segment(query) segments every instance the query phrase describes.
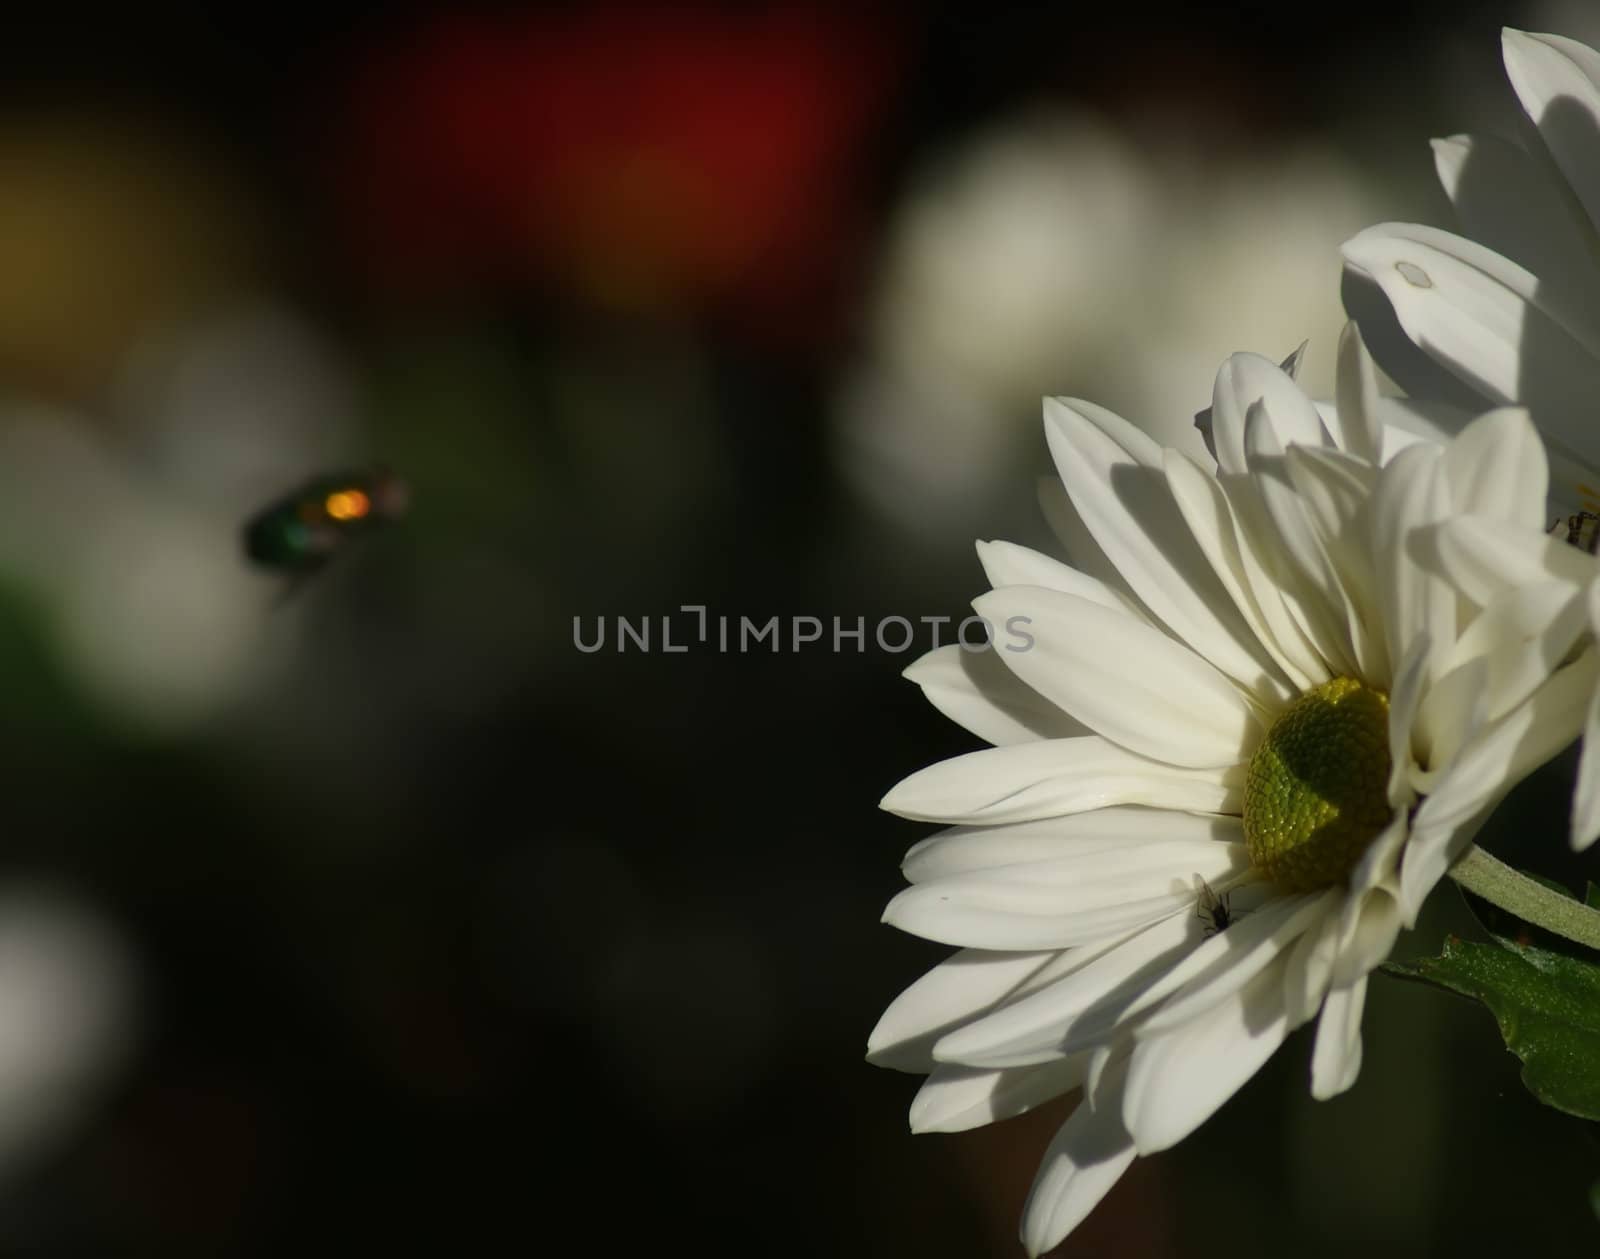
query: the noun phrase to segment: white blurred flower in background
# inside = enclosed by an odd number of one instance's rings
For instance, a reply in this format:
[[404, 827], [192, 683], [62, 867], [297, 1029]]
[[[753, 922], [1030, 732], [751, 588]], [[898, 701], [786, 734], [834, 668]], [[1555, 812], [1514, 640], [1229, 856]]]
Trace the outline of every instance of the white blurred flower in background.
[[103, 714], [126, 727], [160, 735], [183, 735], [215, 719], [279, 674], [291, 647], [295, 607], [283, 605], [284, 579], [251, 570], [241, 554], [240, 528], [250, 515], [298, 481], [347, 459], [355, 443], [352, 391], [330, 350], [290, 314], [266, 308], [235, 311], [143, 345], [119, 380], [108, 415], [95, 416], [23, 403], [0, 405], [0, 582], [43, 611], [61, 666]]
[[875, 332], [886, 358], [900, 366], [938, 366], [987, 395], [1001, 397], [1021, 390], [1023, 382], [1059, 371], [1063, 354], [1086, 358], [1114, 348], [1123, 319], [1148, 305], [1139, 260], [1162, 230], [1158, 170], [1117, 132], [1082, 118], [1045, 116], [1002, 127], [928, 173], [891, 225], [885, 280], [877, 302]]
[[75, 898], [59, 890], [16, 884], [0, 888], [0, 1180], [72, 1135], [130, 1050], [136, 1030], [137, 983], [134, 964], [124, 942], [104, 920]]
[[138, 459], [190, 500], [212, 504], [236, 516], [285, 491], [299, 478], [361, 458], [356, 382], [334, 346], [308, 321], [284, 306], [262, 303], [212, 311], [194, 322], [140, 342], [116, 378], [112, 406]]
[[1230, 352], [1250, 349], [1278, 359], [1311, 340], [1299, 381], [1316, 397], [1332, 394], [1333, 351], [1345, 318], [1337, 294], [1338, 244], [1374, 214], [1380, 198], [1363, 175], [1330, 152], [1233, 155], [1201, 162], [1175, 140], [1149, 144], [1083, 114], [1053, 112], [1007, 121], [926, 171], [896, 215], [872, 307], [867, 352], [841, 386], [836, 407], [837, 455], [846, 476], [864, 498], [910, 532], [959, 532], [988, 498], [1010, 492], [1036, 432], [1038, 396], [1065, 393], [1095, 396], [1121, 412], [1155, 418], [1146, 425], [1157, 440], [1197, 456], [1204, 453], [1191, 419], [1210, 400], [1194, 390]]

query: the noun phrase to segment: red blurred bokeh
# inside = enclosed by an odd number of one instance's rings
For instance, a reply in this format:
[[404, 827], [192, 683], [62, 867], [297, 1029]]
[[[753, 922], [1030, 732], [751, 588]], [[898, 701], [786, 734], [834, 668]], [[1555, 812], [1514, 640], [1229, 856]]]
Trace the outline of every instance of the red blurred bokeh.
[[336, 181], [350, 216], [352, 248], [378, 293], [389, 299], [436, 300], [442, 292], [545, 284], [605, 310], [717, 309], [764, 333], [805, 337], [825, 324], [861, 231], [860, 165], [893, 87], [897, 42], [884, 24], [791, 5], [758, 14], [613, 6], [559, 15], [437, 16], [359, 55], [346, 125], [336, 133]]

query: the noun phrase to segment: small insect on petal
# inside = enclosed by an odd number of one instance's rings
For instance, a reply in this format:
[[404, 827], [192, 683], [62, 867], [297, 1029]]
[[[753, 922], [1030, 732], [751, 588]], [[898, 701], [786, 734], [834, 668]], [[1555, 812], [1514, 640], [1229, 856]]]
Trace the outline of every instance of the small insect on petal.
[[1600, 515], [1586, 509], [1562, 519], [1555, 521], [1547, 532], [1553, 536], [1564, 534], [1565, 541], [1592, 555], [1600, 551]]
[[1218, 934], [1227, 929], [1234, 919], [1234, 914], [1230, 906], [1231, 893], [1217, 894], [1204, 879], [1197, 874], [1195, 878], [1199, 888], [1195, 915], [1205, 924], [1204, 933], [1207, 937]]

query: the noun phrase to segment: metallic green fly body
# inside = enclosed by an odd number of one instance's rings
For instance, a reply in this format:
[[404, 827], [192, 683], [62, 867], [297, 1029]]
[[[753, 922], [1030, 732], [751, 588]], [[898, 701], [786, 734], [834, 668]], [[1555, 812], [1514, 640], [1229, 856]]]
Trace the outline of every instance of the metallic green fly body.
[[404, 481], [384, 468], [318, 477], [269, 505], [246, 522], [242, 533], [246, 557], [261, 567], [298, 574], [314, 573], [355, 536], [374, 530], [405, 515], [410, 493]]

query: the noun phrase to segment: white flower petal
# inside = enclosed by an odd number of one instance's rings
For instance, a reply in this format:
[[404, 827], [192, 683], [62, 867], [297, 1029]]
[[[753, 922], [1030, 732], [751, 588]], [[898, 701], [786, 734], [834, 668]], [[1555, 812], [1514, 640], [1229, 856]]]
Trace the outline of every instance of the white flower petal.
[[[1518, 349], [1527, 349], [1527, 338], [1558, 330], [1566, 334], [1560, 355], [1568, 354], [1565, 342], [1591, 356], [1600, 351], [1600, 319], [1587, 305], [1582, 292], [1542, 280], [1511, 260], [1471, 239], [1424, 225], [1391, 223], [1368, 229], [1346, 245], [1346, 258], [1361, 250], [1350, 248], [1372, 233], [1371, 256], [1394, 259], [1384, 286], [1393, 301], [1396, 286], [1404, 286], [1416, 311], [1426, 311], [1449, 299], [1460, 303], [1463, 323], [1455, 328], [1435, 328], [1440, 344], [1431, 348], [1423, 338], [1418, 344], [1437, 356], [1453, 335], [1485, 335], [1498, 344], [1509, 335], [1522, 339]], [[1507, 379], [1498, 360], [1479, 364], [1478, 387], [1506, 404], [1517, 400], [1494, 384]], [[1564, 358], [1549, 358], [1539, 364], [1541, 369], [1553, 368]], [[1461, 375], [1461, 365], [1440, 359]]]
[[1061, 544], [1072, 567], [1089, 575], [1142, 609], [1125, 580], [1089, 531], [1057, 476], [1041, 476], [1036, 483], [1038, 504], [1049, 527]]
[[[1372, 840], [1348, 878], [1345, 893], [1346, 900], [1339, 910], [1345, 920], [1352, 914], [1351, 902], [1360, 900], [1377, 889], [1395, 895], [1398, 890], [1398, 863], [1410, 834], [1407, 810], [1397, 808], [1388, 826]], [[1341, 927], [1340, 948], [1344, 947], [1347, 932]]]
[[1406, 434], [1438, 441], [1440, 434], [1430, 431], [1436, 425], [1448, 434], [1457, 430], [1452, 418], [1464, 422], [1483, 410], [1483, 397], [1412, 341], [1382, 285], [1349, 257], [1347, 241], [1339, 292], [1347, 315], [1359, 324], [1363, 340], [1378, 367], [1403, 390], [1408, 399], [1428, 399], [1422, 406], [1398, 397], [1380, 397], [1379, 405], [1385, 424], [1384, 462], [1411, 441], [1402, 435]]
[[1553, 35], [1531, 34], [1507, 28], [1501, 35], [1506, 72], [1529, 118], [1534, 122], [1545, 145], [1587, 213], [1591, 223], [1600, 225], [1600, 54], [1574, 40]]
[[1031, 549], [1002, 541], [976, 543], [978, 555], [991, 587], [1020, 586], [1038, 586], [1074, 595], [1143, 621], [1143, 613], [1132, 600], [1095, 578]]
[[1109, 1068], [1116, 1063], [1126, 1061], [1130, 1049], [1127, 1045], [1102, 1042], [1091, 1051], [1084, 1089], [1086, 1098], [1091, 1106], [1096, 1104], [1097, 1099], [1103, 1103], [1102, 1085]]
[[1185, 908], [1103, 950], [1089, 963], [1023, 997], [949, 1032], [932, 1049], [936, 1060], [993, 1068], [1014, 1067], [1055, 1060], [1102, 1039], [1119, 1021], [1124, 1011], [1142, 995], [1152, 980], [1164, 972], [1203, 938], [1199, 918]]
[[1579, 771], [1572, 810], [1571, 831], [1571, 843], [1574, 850], [1585, 851], [1600, 834], [1600, 689], [1592, 698], [1586, 722], [1584, 742], [1580, 756]]
[[[1408, 336], [1428, 353], [1482, 391], [1504, 402], [1512, 401], [1518, 367], [1517, 356], [1529, 297], [1537, 283], [1536, 276], [1475, 243], [1438, 230], [1394, 222], [1367, 228], [1341, 246], [1346, 261], [1379, 284]], [[1462, 259], [1468, 255], [1478, 267]]]
[[[1347, 987], [1382, 963], [1389, 955], [1403, 925], [1403, 904], [1394, 894], [1394, 880], [1361, 892], [1347, 895], [1341, 908], [1340, 937], [1330, 979], [1333, 988]], [[1413, 850], [1407, 846], [1404, 851], [1405, 859], [1410, 860]], [[1399, 844], [1391, 848], [1390, 857], [1399, 850]]]
[[1217, 768], [1239, 764], [1261, 733], [1259, 722], [1240, 691], [1205, 660], [1143, 622], [1078, 597], [1038, 587], [1005, 587], [975, 599], [972, 607], [993, 624], [1013, 624], [1013, 618], [1025, 618], [1034, 642], [1026, 651], [1002, 650], [1002, 659], [1026, 683], [1102, 735], [1131, 750], [1166, 763], [1193, 768]]
[[1244, 847], [1205, 841], [1101, 849], [1067, 860], [1001, 867], [912, 885], [895, 896], [884, 910], [883, 921], [915, 935], [960, 947], [1031, 950], [1094, 943], [1118, 932], [1131, 931], [1193, 904], [1192, 876], [1196, 873], [1215, 885], [1229, 885], [1249, 869]]
[[1215, 934], [1152, 986], [1136, 1006], [1138, 1010], [1161, 1003], [1134, 1031], [1140, 1040], [1168, 1034], [1241, 990], [1254, 977], [1284, 954], [1301, 935], [1314, 928], [1338, 905], [1342, 893], [1331, 888], [1323, 893], [1275, 897], [1248, 915], [1241, 915], [1225, 931]]
[[[1284, 456], [1291, 483], [1302, 499], [1306, 513], [1331, 556], [1338, 560], [1346, 548], [1355, 553], [1365, 541], [1360, 535], [1365, 522], [1365, 509], [1377, 481], [1377, 467], [1333, 448], [1296, 446], [1288, 449]], [[1365, 581], [1367, 566], [1354, 564], [1352, 556], [1351, 569], [1362, 568], [1361, 577]], [[1341, 563], [1337, 565], [1343, 577], [1346, 565]]]
[[1336, 912], [1325, 912], [1311, 928], [1300, 935], [1288, 953], [1284, 968], [1284, 1002], [1290, 1026], [1298, 1026], [1316, 1013], [1326, 993], [1339, 942], [1341, 916]]
[[[1412, 529], [1438, 521], [1448, 513], [1447, 493], [1440, 474], [1441, 451], [1438, 447], [1417, 446], [1403, 451], [1381, 471], [1372, 506], [1372, 562], [1377, 575], [1377, 594], [1382, 609], [1390, 661], [1402, 660], [1413, 641], [1426, 634], [1434, 654], [1454, 639], [1457, 600], [1449, 585], [1419, 564], [1407, 546]], [[1430, 680], [1435, 674], [1431, 657], [1423, 675]]]
[[[1475, 795], [1481, 800], [1487, 788], [1502, 793], [1574, 740], [1582, 727], [1588, 699], [1600, 674], [1600, 660], [1591, 646], [1577, 660], [1554, 673], [1524, 702], [1495, 723], [1465, 748], [1448, 774], [1447, 781], [1419, 810], [1416, 822], [1438, 825], [1453, 817], [1465, 817], [1478, 810], [1470, 803]], [[1446, 789], [1460, 783], [1459, 794]]]
[[1541, 529], [1545, 523], [1545, 505], [1549, 490], [1549, 469], [1542, 444], [1526, 410], [1517, 406], [1490, 411], [1472, 422], [1446, 449], [1441, 462], [1453, 509], [1497, 518], [1528, 529]]
[[[1573, 847], [1580, 850], [1586, 849], [1600, 834], [1600, 688], [1595, 689], [1585, 718], [1584, 739], [1573, 803], [1571, 836]], [[1589, 583], [1585, 593], [1585, 603], [1590, 625], [1600, 632], [1600, 580]]]
[[1571, 832], [1571, 846], [1578, 851], [1586, 850], [1600, 834], [1600, 689], [1592, 697], [1586, 721], [1584, 742], [1580, 756], [1579, 770], [1572, 811]]
[[932, 1045], [951, 1029], [989, 1011], [1007, 999], [1018, 997], [1073, 970], [1097, 955], [1093, 948], [1026, 952], [962, 950], [921, 976], [890, 1004], [868, 1038], [868, 1061], [887, 1068], [925, 1073], [933, 1068]]
[[1134, 1145], [1121, 1120], [1128, 1061], [1123, 1057], [1106, 1069], [1094, 1094], [1094, 1105], [1082, 1102], [1058, 1132], [1045, 1153], [1024, 1208], [1020, 1239], [1031, 1259], [1058, 1245], [1096, 1206], [1136, 1157]]
[[1249, 408], [1261, 402], [1268, 413], [1280, 446], [1295, 443], [1319, 445], [1332, 441], [1331, 430], [1316, 407], [1294, 381], [1305, 344], [1281, 366], [1258, 354], [1243, 352], [1229, 356], [1217, 373], [1213, 388], [1212, 439], [1221, 475], [1238, 475], [1247, 472], [1246, 429]]
[[1243, 842], [1242, 823], [1238, 817], [1193, 814], [1181, 811], [1126, 806], [1008, 825], [952, 828], [917, 843], [907, 854], [901, 869], [909, 882], [921, 882], [994, 867], [1068, 859], [1081, 853], [1112, 847], [1175, 842]]
[[1247, 401], [1242, 398], [1233, 378], [1234, 358], [1224, 361], [1214, 380], [1210, 435], [1210, 444], [1217, 461], [1219, 474], [1242, 475], [1247, 472], [1244, 438]]
[[1250, 487], [1257, 492], [1268, 519], [1267, 534], [1247, 516], [1247, 526], [1255, 532], [1258, 548], [1277, 556], [1276, 575], [1284, 587], [1285, 601], [1302, 610], [1302, 622], [1331, 669], [1345, 675], [1362, 673], [1367, 635], [1362, 620], [1343, 587], [1307, 513], [1306, 506], [1290, 478], [1283, 449], [1263, 404], [1253, 404], [1246, 421], [1246, 448], [1251, 470]]
[[[1161, 446], [1143, 430], [1102, 406], [1079, 398], [1051, 397], [1044, 400], [1045, 427], [1048, 435], [1057, 426], [1072, 427], [1074, 419], [1085, 422], [1116, 446], [1132, 461], [1147, 468], [1158, 468], [1162, 462]], [[1063, 482], [1071, 493], [1072, 484], [1063, 475]]]
[[[1277, 606], [1293, 625], [1293, 631], [1315, 662], [1310, 675], [1316, 683], [1349, 671], [1352, 648], [1342, 620], [1331, 611], [1321, 591], [1307, 581], [1283, 545], [1279, 529], [1265, 505], [1262, 487], [1252, 476], [1228, 476], [1221, 481], [1239, 528], [1242, 551], [1254, 558], [1254, 565], [1246, 565], [1254, 583], [1258, 573], [1265, 583], [1254, 585], [1258, 603], [1265, 610]], [[1292, 636], [1281, 635], [1280, 642]]]
[[1586, 585], [1596, 572], [1596, 561], [1563, 539], [1524, 529], [1510, 529], [1501, 521], [1469, 513], [1457, 515], [1432, 527], [1419, 530], [1411, 539], [1412, 550], [1430, 569], [1446, 578], [1464, 597], [1482, 607], [1489, 604], [1506, 589], [1552, 578], [1577, 587]]
[[1483, 729], [1466, 745], [1416, 813], [1402, 871], [1403, 904], [1407, 923], [1413, 922], [1422, 899], [1446, 869], [1464, 851], [1478, 825], [1493, 805], [1531, 770], [1571, 743], [1582, 729], [1589, 703], [1600, 674], [1595, 648], [1588, 648], [1576, 662], [1562, 668], [1538, 687], [1526, 701]]
[[1104, 883], [1164, 890], [1169, 879], [1192, 889], [1191, 866], [1195, 874], [1222, 874], [1242, 871], [1244, 844], [1222, 842], [1203, 836], [1132, 842], [1108, 837], [1085, 837], [1085, 841], [1065, 847], [1059, 855], [1046, 859], [983, 866], [924, 883], [937, 883], [942, 890], [975, 883], [1022, 888], [1049, 913], [1083, 900], [1097, 904], [1116, 890], [1099, 886]]
[[1535, 579], [1515, 587], [1507, 586], [1492, 596], [1465, 628], [1452, 648], [1440, 657], [1441, 669], [1455, 668], [1476, 657], [1491, 657], [1524, 647], [1545, 635], [1559, 622], [1576, 618], [1580, 623], [1549, 663], [1551, 669], [1565, 656], [1566, 650], [1584, 627], [1585, 601], [1583, 588], [1558, 579]]
[[1362, 631], [1357, 647], [1363, 677], [1388, 677], [1390, 666], [1378, 613], [1370, 558], [1371, 500], [1377, 477], [1377, 467], [1332, 448], [1296, 446], [1285, 452], [1284, 466], [1345, 597], [1346, 615], [1359, 620]]
[[1432, 141], [1438, 176], [1460, 219], [1470, 236], [1547, 281], [1561, 281], [1576, 267], [1591, 274], [1587, 225], [1573, 209], [1545, 163], [1505, 140], [1482, 136], [1456, 136]]
[[1031, 950], [1100, 943], [1113, 936], [1135, 931], [1184, 907], [1187, 898], [1173, 891], [1134, 899], [1125, 891], [1104, 894], [1101, 905], [1082, 904], [1075, 911], [1053, 915], [1045, 912], [1038, 897], [1029, 897], [1013, 885], [982, 884], [969, 880], [947, 893], [937, 884], [924, 884], [904, 890], [887, 906], [882, 921], [901, 930], [940, 943], [976, 948]]
[[1177, 638], [1224, 673], [1252, 690], [1273, 668], [1272, 661], [1229, 599], [1184, 522], [1165, 480], [1159, 448], [1154, 450], [1152, 464], [1135, 458], [1093, 421], [1103, 413], [1076, 400], [1054, 400], [1046, 409], [1047, 439], [1065, 488], [1090, 533], [1139, 599]]
[[928, 652], [905, 669], [902, 675], [919, 686], [931, 704], [947, 717], [988, 743], [1001, 746], [1089, 734], [1088, 728], [1031, 689], [1000, 661], [994, 650], [970, 651], [958, 644], [948, 644]]
[[1257, 698], [1266, 700], [1308, 689], [1323, 678], [1325, 666], [1284, 606], [1272, 578], [1265, 573], [1252, 550], [1243, 541], [1228, 497], [1217, 479], [1176, 450], [1168, 450], [1165, 465], [1169, 487], [1187, 526], [1229, 595], [1254, 634], [1276, 662], [1283, 681], [1269, 675]]
[[[1218, 387], [1230, 389], [1233, 395], [1228, 411], [1230, 416], [1243, 415], [1247, 427], [1250, 410], [1259, 405], [1272, 429], [1279, 450], [1293, 444], [1316, 446], [1333, 445], [1333, 438], [1316, 407], [1285, 370], [1261, 355], [1246, 352], [1233, 354], [1218, 375]], [[1246, 434], [1245, 450], [1248, 454], [1249, 441]], [[1226, 471], [1239, 471], [1243, 468], [1230, 468]]]
[[915, 1133], [964, 1131], [1026, 1112], [1081, 1085], [1087, 1073], [1089, 1054], [1079, 1054], [1072, 1058], [1033, 1067], [999, 1071], [986, 1071], [942, 1064], [934, 1069], [917, 1094], [910, 1109], [910, 1127]]
[[[1492, 618], [1499, 621], [1502, 636], [1479, 655], [1486, 669], [1483, 684], [1483, 715], [1486, 720], [1497, 720], [1531, 693], [1567, 658], [1587, 624], [1582, 592], [1560, 582], [1539, 582], [1508, 593], [1490, 605], [1472, 622], [1468, 634]], [[1504, 605], [1514, 601], [1519, 605], [1515, 613], [1503, 614]], [[1441, 752], [1434, 763], [1446, 758]], [[1524, 636], [1512, 636], [1519, 629]]]
[[1183, 769], [1142, 758], [1095, 735], [982, 750], [935, 764], [906, 778], [885, 796], [879, 807], [905, 818], [937, 822], [993, 824], [1072, 814], [1114, 805], [1137, 804], [1198, 812], [1238, 813], [1241, 805], [1242, 766], [1223, 771]]
[[1542, 287], [1531, 273], [1476, 243], [1431, 228], [1393, 223], [1367, 229], [1343, 245], [1345, 259], [1369, 274], [1382, 287], [1407, 335], [1432, 357], [1496, 403], [1527, 405], [1544, 431], [1577, 451], [1592, 446], [1593, 399], [1600, 391], [1600, 326], [1582, 304], [1547, 286]]
[[1142, 1155], [1168, 1148], [1194, 1131], [1242, 1086], [1278, 1048], [1290, 1030], [1283, 997], [1282, 964], [1266, 968], [1241, 990], [1168, 1035], [1138, 1042], [1132, 1055], [1123, 1108], [1124, 1121]]
[[1414, 926], [1422, 904], [1452, 864], [1466, 848], [1482, 819], [1478, 818], [1453, 830], [1430, 827], [1418, 827], [1408, 845], [1401, 868], [1401, 883], [1398, 904], [1401, 924], [1408, 929]]
[[1345, 451], [1375, 466], [1380, 463], [1383, 453], [1383, 425], [1380, 416], [1380, 401], [1375, 366], [1355, 322], [1349, 320], [1342, 331], [1338, 347], [1336, 370], [1337, 415]]
[[1392, 766], [1387, 791], [1387, 799], [1392, 807], [1408, 807], [1414, 795], [1408, 777], [1414, 751], [1413, 729], [1424, 692], [1426, 672], [1431, 656], [1431, 639], [1425, 634], [1413, 639], [1398, 670], [1390, 692], [1388, 727]]
[[1360, 1026], [1368, 979], [1363, 975], [1346, 986], [1335, 987], [1328, 994], [1319, 1020], [1312, 1061], [1312, 1096], [1318, 1100], [1327, 1100], [1347, 1090], [1355, 1082], [1361, 1065], [1362, 1049]]
[[1446, 671], [1426, 690], [1414, 724], [1413, 748], [1420, 766], [1446, 765], [1463, 744], [1471, 738], [1490, 716], [1489, 666], [1486, 657], [1479, 656], [1468, 660], [1454, 669]]

